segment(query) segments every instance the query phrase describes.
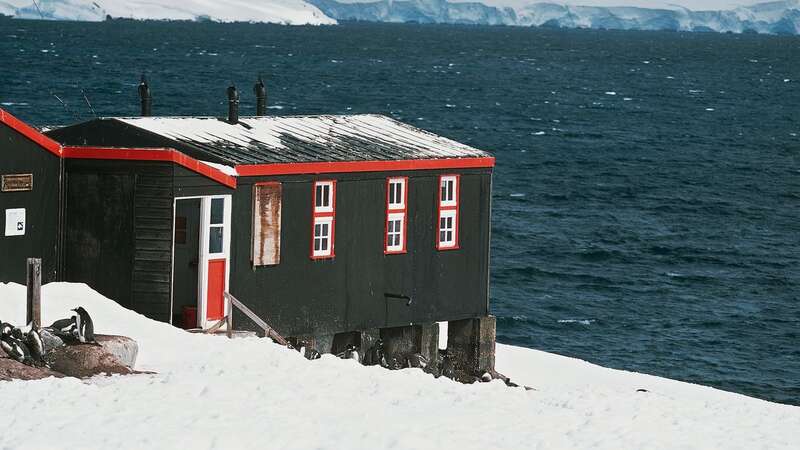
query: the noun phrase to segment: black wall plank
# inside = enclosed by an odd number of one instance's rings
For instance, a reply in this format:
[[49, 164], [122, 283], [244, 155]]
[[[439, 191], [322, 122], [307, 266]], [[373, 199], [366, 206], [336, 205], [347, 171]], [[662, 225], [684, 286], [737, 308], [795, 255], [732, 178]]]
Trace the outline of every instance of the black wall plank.
[[[59, 207], [61, 162], [58, 156], [52, 154], [5, 125], [0, 123], [0, 174], [33, 174], [33, 190], [25, 192], [0, 192], [0, 262], [0, 282], [13, 282], [26, 284], [26, 259], [30, 257], [42, 258], [42, 277], [43, 283], [54, 281], [58, 278], [57, 268], [58, 264]], [[24, 236], [5, 236], [5, 210], [16, 208], [26, 208], [26, 232]]]
[[[447, 171], [461, 174], [460, 233], [460, 250], [437, 251], [435, 247], [439, 172], [378, 173], [250, 178], [240, 178], [233, 204], [233, 240], [231, 292], [284, 334], [326, 333], [480, 316], [488, 314], [488, 250], [491, 171], [487, 170]], [[283, 185], [281, 263], [276, 266], [252, 268], [250, 251], [252, 235], [252, 182], [269, 180], [281, 181]], [[311, 184], [314, 179], [337, 179], [335, 258], [331, 260], [313, 260], [309, 259], [311, 232]], [[385, 199], [386, 177], [400, 175], [409, 176], [408, 254], [384, 255]], [[410, 306], [406, 301], [386, 298], [385, 293], [407, 295], [413, 298]]]

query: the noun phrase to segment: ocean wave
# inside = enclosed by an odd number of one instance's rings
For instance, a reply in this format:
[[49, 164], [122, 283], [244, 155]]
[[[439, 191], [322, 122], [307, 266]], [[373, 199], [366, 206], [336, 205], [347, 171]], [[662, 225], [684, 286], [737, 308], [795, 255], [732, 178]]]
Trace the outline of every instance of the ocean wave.
[[589, 325], [594, 323], [597, 321], [594, 319], [561, 319], [556, 321], [561, 324], [572, 324]]

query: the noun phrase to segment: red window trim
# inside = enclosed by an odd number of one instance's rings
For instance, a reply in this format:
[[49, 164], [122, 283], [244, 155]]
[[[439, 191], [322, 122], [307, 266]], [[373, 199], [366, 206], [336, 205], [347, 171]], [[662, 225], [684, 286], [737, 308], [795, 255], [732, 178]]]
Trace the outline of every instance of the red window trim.
[[[315, 180], [312, 184], [312, 201], [311, 206], [312, 210], [310, 256], [311, 260], [332, 259], [335, 257], [335, 235], [336, 221], [335, 217], [336, 207], [336, 180]], [[323, 218], [326, 217], [331, 217], [330, 235], [329, 239], [330, 255], [314, 255], [314, 229], [318, 218]], [[331, 183], [331, 212], [316, 212], [316, 188], [319, 183]]]
[[[461, 192], [460, 185], [460, 174], [444, 174], [439, 176], [436, 194], [438, 209], [435, 238], [436, 240], [436, 249], [440, 251], [457, 250], [460, 248], [459, 232], [460, 212], [460, 196]], [[454, 235], [454, 246], [442, 246], [440, 240], [442, 211], [455, 211], [453, 227]], [[454, 194], [455, 205], [451, 206], [442, 206], [441, 189], [442, 180], [447, 177], [455, 177]]]
[[[397, 254], [403, 254], [407, 253], [407, 249], [408, 197], [408, 177], [389, 177], [386, 181], [386, 209], [384, 229], [384, 255]], [[401, 233], [402, 248], [399, 250], [390, 250], [388, 247], [388, 227], [390, 215], [403, 213], [403, 225]], [[392, 208], [389, 201], [390, 188], [392, 181], [403, 180], [403, 208]]]

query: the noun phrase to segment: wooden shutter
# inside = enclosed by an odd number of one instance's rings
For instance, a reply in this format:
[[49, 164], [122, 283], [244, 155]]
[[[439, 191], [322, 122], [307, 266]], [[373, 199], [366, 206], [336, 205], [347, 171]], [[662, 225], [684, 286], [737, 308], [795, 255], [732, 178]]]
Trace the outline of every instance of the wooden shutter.
[[253, 212], [253, 249], [252, 258], [254, 266], [277, 265], [280, 261], [281, 197], [281, 184], [276, 182], [254, 184], [253, 197], [254, 201]]

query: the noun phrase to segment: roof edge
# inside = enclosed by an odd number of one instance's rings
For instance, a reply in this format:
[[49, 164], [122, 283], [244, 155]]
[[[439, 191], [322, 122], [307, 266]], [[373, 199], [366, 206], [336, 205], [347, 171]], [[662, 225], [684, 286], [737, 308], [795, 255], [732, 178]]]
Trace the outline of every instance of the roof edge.
[[63, 157], [69, 159], [88, 159], [111, 160], [146, 161], [172, 162], [233, 189], [237, 187], [236, 177], [229, 175], [218, 169], [172, 148], [128, 148], [106, 147], [68, 146], [63, 148]]
[[240, 176], [291, 175], [306, 174], [376, 172], [428, 170], [481, 168], [493, 168], [495, 164], [495, 157], [482, 157], [394, 160], [318, 162], [260, 164], [248, 165], [238, 165], [234, 168]]
[[63, 148], [61, 144], [47, 136], [38, 130], [17, 118], [8, 112], [0, 108], [0, 122], [6, 125], [24, 136], [46, 150], [55, 155], [61, 157]]

